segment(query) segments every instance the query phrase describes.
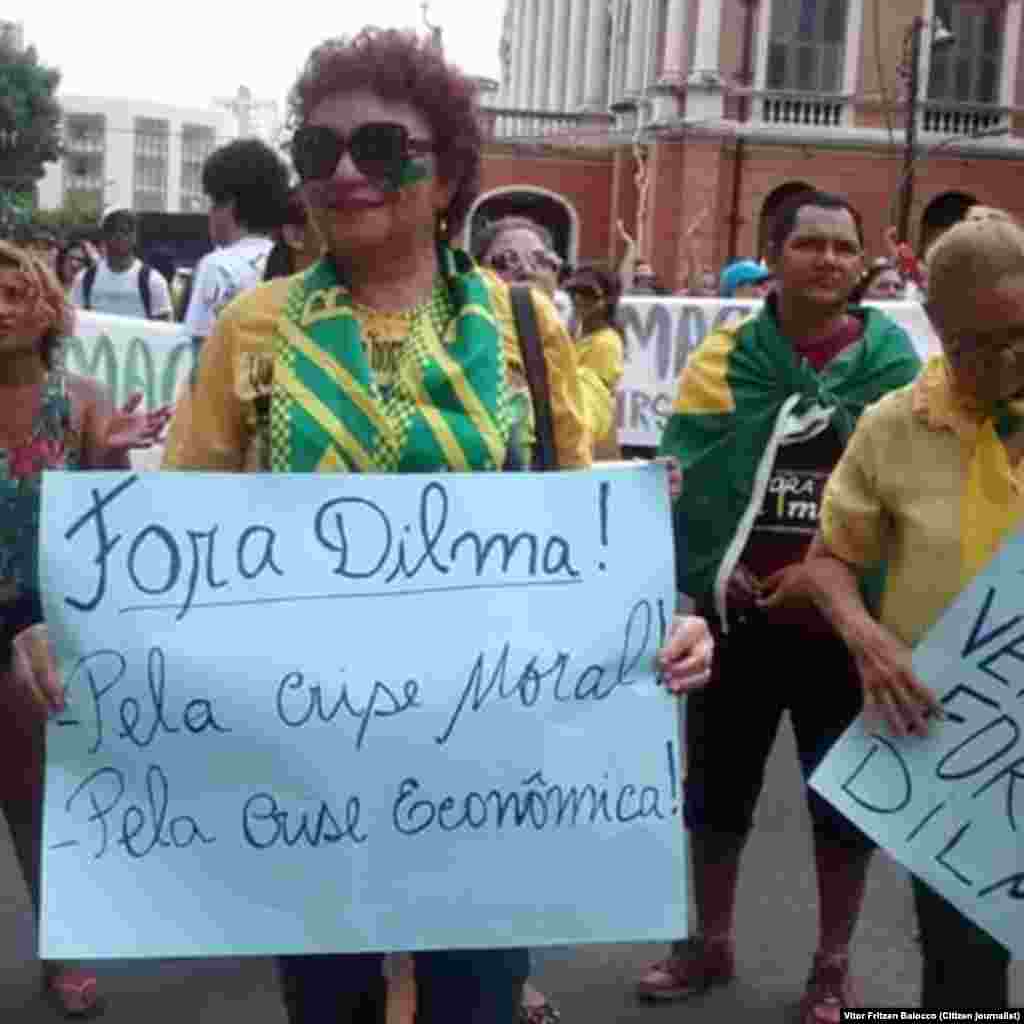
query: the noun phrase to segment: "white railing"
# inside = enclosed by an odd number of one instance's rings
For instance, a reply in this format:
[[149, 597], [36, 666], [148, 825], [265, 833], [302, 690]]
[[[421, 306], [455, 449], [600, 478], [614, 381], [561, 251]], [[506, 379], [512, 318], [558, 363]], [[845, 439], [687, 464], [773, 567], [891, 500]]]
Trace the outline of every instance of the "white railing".
[[762, 123], [794, 127], [817, 128], [825, 129], [837, 127], [843, 124], [847, 101], [846, 97], [792, 92], [758, 93], [756, 101]]
[[922, 134], [948, 136], [968, 136], [991, 133], [1001, 129], [1010, 129], [1009, 109], [987, 105], [974, 105], [929, 101], [922, 104], [920, 128]]
[[481, 127], [485, 140], [496, 141], [550, 142], [572, 144], [605, 138], [614, 126], [614, 116], [606, 113], [577, 113], [523, 110], [512, 108], [497, 108], [485, 107], [480, 110]]

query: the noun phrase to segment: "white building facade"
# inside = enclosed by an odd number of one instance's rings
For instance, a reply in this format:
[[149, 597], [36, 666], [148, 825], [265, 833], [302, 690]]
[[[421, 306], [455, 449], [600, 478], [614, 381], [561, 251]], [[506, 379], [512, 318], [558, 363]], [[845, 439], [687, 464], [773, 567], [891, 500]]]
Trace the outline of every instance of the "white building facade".
[[44, 209], [54, 209], [77, 197], [101, 210], [117, 204], [139, 211], [180, 212], [204, 212], [207, 207], [201, 184], [202, 164], [215, 148], [236, 136], [235, 119], [227, 109], [182, 108], [129, 99], [94, 97], [62, 96], [64, 154], [59, 161], [47, 165], [45, 176], [39, 184], [39, 205]]
[[502, 71], [501, 88], [494, 105], [523, 110], [562, 112], [601, 112], [621, 101], [640, 98], [658, 82], [684, 84], [684, 33], [694, 29], [694, 19], [701, 27], [699, 35], [717, 47], [719, 2], [700, 0], [697, 20], [693, 18], [691, 0], [506, 0], [501, 49]]
[[[1023, 0], [885, 0], [876, 7], [865, 0], [506, 0], [500, 49], [501, 86], [493, 107], [541, 115], [613, 112], [626, 119], [621, 125], [735, 122], [740, 101], [747, 130], [795, 131], [817, 136], [884, 137], [881, 107], [899, 108], [903, 100], [906, 40], [915, 17], [924, 25], [918, 81], [922, 136], [966, 135], [1015, 129], [1009, 118], [1024, 96], [1022, 61]], [[941, 28], [951, 31], [952, 44], [941, 49], [932, 45]], [[530, 122], [505, 117], [502, 127]]]

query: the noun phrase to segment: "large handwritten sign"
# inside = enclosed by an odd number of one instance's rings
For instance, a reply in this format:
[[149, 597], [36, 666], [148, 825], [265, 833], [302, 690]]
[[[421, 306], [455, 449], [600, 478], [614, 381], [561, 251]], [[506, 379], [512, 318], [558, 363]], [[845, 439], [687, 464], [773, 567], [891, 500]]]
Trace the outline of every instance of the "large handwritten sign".
[[[677, 379], [690, 353], [714, 329], [734, 319], [739, 319], [759, 308], [760, 302], [707, 299], [626, 297], [622, 301], [619, 311], [619, 323], [625, 338], [625, 365], [617, 396], [619, 439], [624, 445], [657, 446], [675, 398]], [[938, 342], [919, 303], [901, 302], [877, 304], [907, 330], [922, 358], [937, 350]]]
[[663, 467], [649, 465], [583, 473], [408, 476], [72, 473], [46, 475], [43, 494], [42, 583], [69, 701], [48, 735], [41, 954], [48, 959], [147, 956], [161, 957], [557, 944], [668, 939], [687, 932], [677, 701], [658, 685], [653, 661], [675, 599], [668, 496]]
[[810, 781], [819, 791], [877, 842], [1020, 957], [1024, 950], [1024, 611], [1021, 575], [1024, 570], [1024, 537], [1022, 533], [1006, 544], [992, 564], [971, 583], [914, 652], [914, 671], [940, 696], [948, 717], [925, 738], [900, 739], [868, 729], [861, 719], [838, 742]]

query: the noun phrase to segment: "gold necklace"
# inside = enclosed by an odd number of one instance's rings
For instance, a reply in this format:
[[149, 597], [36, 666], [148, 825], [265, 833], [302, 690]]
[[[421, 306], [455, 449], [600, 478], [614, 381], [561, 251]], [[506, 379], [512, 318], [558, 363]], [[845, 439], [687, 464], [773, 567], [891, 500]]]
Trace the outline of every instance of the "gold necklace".
[[359, 320], [363, 335], [369, 345], [395, 345], [404, 342], [409, 336], [415, 323], [426, 313], [430, 305], [429, 300], [409, 310], [394, 312], [384, 312], [356, 302], [352, 302], [352, 311]]

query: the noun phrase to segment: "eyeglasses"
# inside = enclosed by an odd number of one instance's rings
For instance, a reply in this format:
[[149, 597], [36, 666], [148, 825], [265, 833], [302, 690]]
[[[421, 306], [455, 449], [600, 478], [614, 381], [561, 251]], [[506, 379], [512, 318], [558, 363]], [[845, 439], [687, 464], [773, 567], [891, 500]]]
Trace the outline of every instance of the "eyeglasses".
[[432, 143], [411, 138], [408, 129], [401, 124], [388, 122], [369, 122], [359, 125], [347, 139], [327, 125], [306, 125], [296, 130], [290, 145], [292, 157], [299, 177], [304, 181], [323, 180], [331, 177], [345, 152], [349, 153], [356, 168], [369, 179], [384, 180], [393, 177], [410, 156], [435, 152]]
[[499, 251], [488, 259], [488, 264], [499, 274], [533, 270], [539, 268], [546, 268], [552, 270], [559, 270], [560, 262], [556, 256], [546, 250], [538, 249], [529, 254], [525, 264], [518, 251], [511, 249]]

